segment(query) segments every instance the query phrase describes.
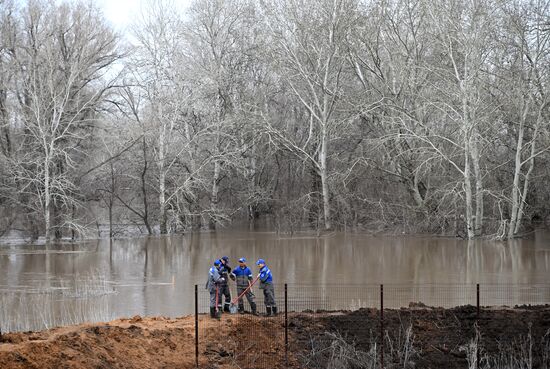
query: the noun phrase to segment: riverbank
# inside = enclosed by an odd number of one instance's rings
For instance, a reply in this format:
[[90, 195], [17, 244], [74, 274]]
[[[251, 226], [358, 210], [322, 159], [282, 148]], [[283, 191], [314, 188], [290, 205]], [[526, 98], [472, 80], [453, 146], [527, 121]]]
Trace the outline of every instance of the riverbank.
[[[521, 361], [522, 350], [531, 348], [534, 369], [550, 363], [550, 306], [492, 309], [483, 309], [478, 321], [475, 307], [468, 306], [451, 309], [431, 308], [415, 305], [405, 309], [384, 311], [384, 328], [386, 335], [384, 346], [386, 367], [444, 368], [467, 368], [474, 349], [479, 349], [481, 360], [490, 364], [492, 360], [504, 360], [504, 353]], [[37, 368], [152, 368], [195, 368], [194, 316], [173, 319], [161, 317], [120, 319], [109, 322], [56, 328], [39, 332], [9, 333], [2, 336], [0, 347], [0, 369]], [[329, 368], [334, 360], [352, 365], [379, 359], [380, 313], [375, 309], [362, 309], [353, 312], [289, 313], [289, 366], [293, 368]], [[285, 367], [284, 332], [284, 320], [282, 314], [275, 318], [259, 318], [248, 315], [224, 315], [219, 322], [202, 315], [199, 320], [200, 364], [202, 368], [228, 369], [237, 367], [246, 368], [268, 367], [273, 369]]]

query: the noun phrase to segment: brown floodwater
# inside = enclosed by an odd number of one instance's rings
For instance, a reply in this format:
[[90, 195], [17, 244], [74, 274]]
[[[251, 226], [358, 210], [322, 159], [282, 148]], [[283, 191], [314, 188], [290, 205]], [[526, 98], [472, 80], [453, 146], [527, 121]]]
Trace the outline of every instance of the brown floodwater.
[[550, 272], [550, 232], [536, 231], [531, 238], [507, 242], [485, 241], [467, 241], [456, 239], [413, 236], [376, 236], [354, 233], [334, 233], [320, 237], [305, 233], [291, 236], [268, 232], [219, 231], [176, 236], [91, 241], [44, 246], [22, 245], [0, 245], [0, 327], [3, 331], [35, 329], [87, 321], [101, 321], [123, 316], [146, 315], [180, 316], [194, 312], [194, 285], [198, 284], [201, 312], [206, 310], [207, 295], [204, 286], [209, 267], [216, 258], [228, 254], [234, 267], [239, 257], [246, 257], [253, 271], [258, 271], [253, 262], [264, 257], [273, 273], [278, 297], [282, 299], [283, 283], [289, 283], [290, 309], [315, 308], [345, 309], [379, 305], [379, 284], [384, 284], [385, 307], [406, 306], [412, 301], [441, 306], [475, 304], [476, 284], [481, 283], [482, 305], [506, 305], [550, 303], [548, 279]]

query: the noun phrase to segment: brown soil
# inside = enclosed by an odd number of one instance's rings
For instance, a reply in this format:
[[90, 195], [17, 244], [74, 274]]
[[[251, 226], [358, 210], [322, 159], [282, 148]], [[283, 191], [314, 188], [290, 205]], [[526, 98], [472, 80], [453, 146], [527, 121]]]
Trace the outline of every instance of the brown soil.
[[[0, 341], [0, 369], [33, 368], [39, 369], [86, 368], [149, 368], [154, 369], [167, 368], [195, 368], [195, 338], [194, 316], [171, 319], [162, 317], [142, 318], [137, 316], [130, 319], [121, 319], [101, 324], [88, 324], [50, 329], [46, 331], [3, 334]], [[284, 363], [284, 344], [280, 339], [283, 324], [280, 318], [263, 319], [258, 317], [231, 315], [224, 315], [220, 322], [200, 315], [199, 324], [200, 349], [199, 362], [201, 368], [215, 368], [222, 369], [235, 368], [235, 361], [244, 360], [251, 363], [262, 361], [273, 363], [269, 368], [282, 368]], [[254, 355], [256, 360], [250, 359]]]
[[[194, 317], [185, 317], [172, 319], [159, 317], [153, 318], [134, 317], [100, 324], [89, 324], [51, 329], [47, 331], [3, 334], [0, 343], [0, 369], [28, 368], [155, 368], [195, 368]], [[220, 322], [201, 315], [199, 325], [200, 351], [200, 367], [209, 369], [248, 368], [285, 368], [284, 323], [282, 314], [275, 318], [259, 318], [250, 316], [224, 315]], [[452, 309], [433, 309], [422, 306], [398, 310], [385, 310], [385, 328], [392, 339], [396, 339], [401, 328], [412, 324], [415, 348], [419, 352], [414, 359], [417, 368], [467, 368], [466, 355], [460, 347], [468, 343], [475, 335], [476, 310], [472, 306]], [[380, 329], [379, 311], [375, 309], [363, 309], [353, 312], [289, 313], [290, 367], [300, 369], [300, 360], [308, 352], [313, 338], [328, 331], [340, 333], [359, 348], [366, 350], [378, 340]], [[483, 310], [479, 322], [483, 346], [488, 353], [497, 351], [498, 342], [510, 342], [528, 334], [530, 325], [533, 337], [540, 337], [550, 330], [550, 307], [526, 308]]]

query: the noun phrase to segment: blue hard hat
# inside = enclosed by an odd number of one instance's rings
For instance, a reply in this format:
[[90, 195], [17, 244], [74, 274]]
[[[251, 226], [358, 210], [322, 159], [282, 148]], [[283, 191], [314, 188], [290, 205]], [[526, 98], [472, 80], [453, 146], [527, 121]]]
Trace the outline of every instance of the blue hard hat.
[[262, 264], [266, 265], [264, 264], [266, 264], [264, 259], [258, 259], [258, 261], [256, 263], [257, 265]]
[[229, 259], [229, 257], [227, 256], [223, 256], [221, 259], [225, 260], [223, 261], [228, 261]]
[[216, 260], [214, 263], [215, 266], [219, 266], [221, 264], [220, 260]]
[[243, 257], [239, 259], [238, 262], [241, 263], [245, 263], [246, 261], [247, 260]]

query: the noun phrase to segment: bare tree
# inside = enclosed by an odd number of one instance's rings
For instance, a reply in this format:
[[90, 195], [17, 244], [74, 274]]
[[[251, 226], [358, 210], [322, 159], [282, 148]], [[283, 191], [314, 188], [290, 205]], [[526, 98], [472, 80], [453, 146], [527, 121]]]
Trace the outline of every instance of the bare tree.
[[535, 159], [547, 151], [548, 147], [539, 148], [538, 144], [542, 133], [547, 130], [543, 122], [548, 114], [548, 87], [547, 72], [550, 60], [549, 48], [550, 32], [544, 30], [544, 25], [550, 16], [550, 2], [544, 1], [533, 1], [525, 4], [511, 4], [505, 9], [510, 33], [509, 38], [502, 41], [507, 43], [505, 50], [512, 50], [516, 57], [506, 74], [508, 93], [503, 96], [511, 95], [507, 103], [514, 107], [518, 113], [510, 112], [511, 116], [517, 116], [517, 133], [514, 160], [513, 183], [511, 193], [511, 214], [507, 237], [512, 238], [520, 232], [531, 178], [535, 164]]
[[[21, 123], [24, 127], [25, 164], [18, 169], [18, 180], [21, 184], [21, 191], [34, 197], [43, 216], [46, 240], [50, 240], [52, 228], [52, 210], [71, 208], [75, 191], [67, 172], [74, 166], [78, 143], [86, 138], [86, 128], [94, 123], [96, 110], [112, 84], [103, 78], [107, 68], [119, 58], [116, 48], [117, 38], [101, 18], [96, 15], [97, 9], [91, 6], [77, 5], [62, 5], [58, 6], [31, 2], [24, 10], [21, 45], [17, 50], [17, 60], [22, 79], [18, 97], [21, 105]], [[62, 224], [55, 224], [58, 237]]]
[[346, 73], [346, 39], [352, 31], [357, 19], [356, 9], [357, 3], [351, 0], [339, 1], [302, 1], [281, 1], [264, 1], [264, 9], [266, 13], [266, 24], [271, 28], [274, 41], [273, 58], [279, 61], [278, 65], [285, 80], [308, 113], [308, 138], [302, 147], [291, 142], [283, 133], [279, 132], [276, 137], [284, 146], [302, 156], [313, 164], [321, 180], [324, 220], [325, 229], [332, 229], [329, 181], [329, 145], [340, 127], [349, 118], [344, 114], [339, 114], [339, 110], [343, 110], [342, 102], [344, 94], [343, 84]]

